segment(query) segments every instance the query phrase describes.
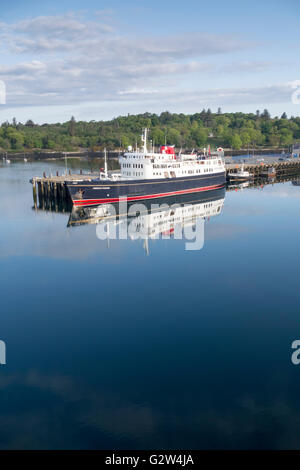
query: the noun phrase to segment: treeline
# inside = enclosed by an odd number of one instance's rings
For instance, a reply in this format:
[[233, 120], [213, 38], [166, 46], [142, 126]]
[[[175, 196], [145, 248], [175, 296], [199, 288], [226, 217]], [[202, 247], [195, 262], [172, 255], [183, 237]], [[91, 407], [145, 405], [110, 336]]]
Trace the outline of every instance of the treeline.
[[154, 145], [173, 144], [177, 147], [185, 149], [200, 148], [209, 144], [213, 147], [220, 146], [237, 150], [241, 148], [254, 147], [286, 147], [291, 145], [295, 140], [300, 139], [300, 117], [294, 117], [288, 118], [285, 112], [279, 117], [272, 118], [267, 110], [250, 113], [222, 113], [220, 107], [217, 113], [213, 113], [209, 109], [190, 115], [164, 112], [159, 115], [148, 113], [118, 117], [108, 121], [76, 121], [73, 116], [68, 122], [62, 123], [37, 125], [30, 119], [24, 124], [13, 119], [12, 123], [6, 122], [0, 126], [0, 147], [2, 151], [32, 151], [36, 150], [73, 151], [82, 149], [101, 150], [105, 147], [109, 149], [124, 149], [130, 145], [134, 147], [141, 145], [141, 132], [144, 127], [148, 127], [150, 131], [149, 137]]

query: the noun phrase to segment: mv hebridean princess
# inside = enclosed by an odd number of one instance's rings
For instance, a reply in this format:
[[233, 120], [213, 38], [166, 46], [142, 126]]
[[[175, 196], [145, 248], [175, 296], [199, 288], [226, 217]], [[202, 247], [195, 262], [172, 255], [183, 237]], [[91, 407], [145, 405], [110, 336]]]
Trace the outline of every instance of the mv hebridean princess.
[[121, 172], [108, 174], [106, 156], [104, 172], [100, 172], [99, 178], [88, 181], [73, 181], [66, 184], [74, 206], [83, 206], [113, 203], [125, 198], [129, 201], [137, 201], [214, 190], [225, 186], [226, 178], [225, 165], [222, 157], [224, 152], [219, 148], [216, 154], [208, 153], [200, 156], [196, 153], [184, 154], [180, 152], [176, 155], [174, 146], [160, 146], [160, 152], [148, 151], [147, 146], [147, 128], [142, 135], [143, 149], [134, 151], [130, 150], [119, 157]]

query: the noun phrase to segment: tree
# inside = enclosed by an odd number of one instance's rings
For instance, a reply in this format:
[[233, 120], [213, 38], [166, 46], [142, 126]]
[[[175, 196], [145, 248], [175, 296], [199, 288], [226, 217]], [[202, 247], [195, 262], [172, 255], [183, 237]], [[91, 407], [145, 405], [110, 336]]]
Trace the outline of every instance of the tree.
[[120, 143], [121, 143], [120, 147], [126, 148], [130, 145], [130, 141], [126, 135], [122, 135], [120, 139]]
[[279, 136], [280, 134], [280, 144], [283, 145], [291, 145], [293, 142], [293, 136], [292, 132], [289, 129], [283, 128], [280, 131]]
[[72, 116], [69, 122], [69, 134], [70, 136], [74, 136], [75, 134], [76, 125], [76, 121], [74, 117], [75, 116]]
[[206, 144], [207, 140], [207, 133], [205, 129], [203, 128], [197, 128], [199, 129], [194, 129], [192, 132], [192, 137], [194, 140], [197, 147], [202, 147]]
[[155, 145], [164, 145], [165, 139], [165, 134], [162, 129], [157, 128], [153, 128], [155, 129], [151, 130], [151, 134], [150, 135]]
[[42, 145], [44, 149], [54, 149], [55, 147], [55, 143], [54, 141], [50, 139], [48, 135], [47, 135], [42, 138]]
[[267, 109], [264, 109], [263, 113], [262, 113], [261, 117], [266, 120], [270, 119], [270, 114]]
[[248, 146], [251, 142], [251, 138], [249, 133], [245, 131], [243, 131], [240, 136], [242, 143], [243, 147], [244, 147]]
[[22, 148], [24, 142], [24, 138], [23, 134], [14, 128], [12, 127], [8, 127], [6, 130], [6, 136], [10, 142], [11, 148], [15, 150], [18, 150]]
[[287, 115], [285, 111], [281, 116], [281, 119], [287, 119]]
[[272, 133], [268, 136], [268, 140], [271, 146], [276, 147], [278, 147], [280, 143], [280, 137], [279, 135], [275, 133]]
[[237, 150], [241, 148], [242, 146], [242, 141], [239, 135], [238, 134], [234, 134], [231, 139], [231, 145], [233, 149]]

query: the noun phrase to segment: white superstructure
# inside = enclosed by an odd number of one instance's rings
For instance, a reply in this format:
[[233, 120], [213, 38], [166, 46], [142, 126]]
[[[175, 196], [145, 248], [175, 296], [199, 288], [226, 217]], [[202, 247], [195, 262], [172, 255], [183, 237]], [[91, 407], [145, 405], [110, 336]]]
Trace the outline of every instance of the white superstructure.
[[121, 172], [117, 174], [112, 174], [112, 178], [124, 180], [133, 180], [177, 178], [185, 178], [191, 176], [197, 176], [218, 173], [225, 171], [225, 167], [221, 150], [214, 155], [208, 155], [204, 157], [199, 157], [196, 153], [186, 154], [178, 153], [176, 156], [174, 146], [161, 146], [160, 152], [149, 151], [147, 147], [147, 129], [145, 129], [142, 137], [143, 145], [143, 150], [129, 151], [119, 157]]

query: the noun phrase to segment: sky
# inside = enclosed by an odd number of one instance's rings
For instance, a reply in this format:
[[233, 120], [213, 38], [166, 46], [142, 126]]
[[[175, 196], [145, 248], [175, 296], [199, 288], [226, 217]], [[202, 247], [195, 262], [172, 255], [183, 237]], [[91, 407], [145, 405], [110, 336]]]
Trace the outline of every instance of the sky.
[[[150, 112], [160, 113], [166, 111], [181, 113], [194, 113], [209, 108], [215, 113], [220, 106], [223, 112], [253, 112], [267, 108], [273, 116], [286, 112], [290, 116], [300, 116], [300, 97], [299, 24], [300, 2], [296, 0], [257, 0], [238, 2], [230, 0], [209, 2], [191, 0], [181, 1], [160, 0], [144, 1], [55, 0], [33, 1], [15, 0], [11, 2], [0, 1], [0, 123], [14, 117], [21, 122], [31, 119], [38, 123], [68, 121], [73, 114], [76, 120], [106, 120], [122, 115]], [[6, 99], [1, 98], [5, 85]]]

